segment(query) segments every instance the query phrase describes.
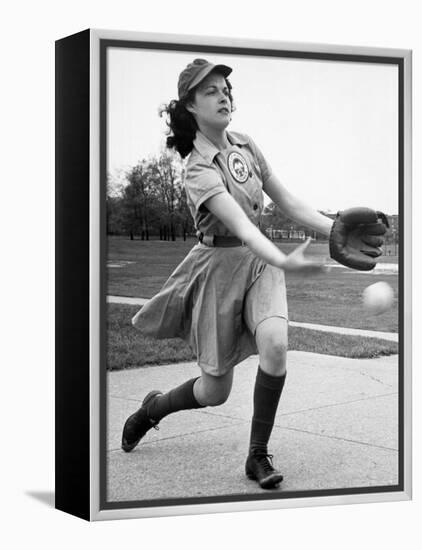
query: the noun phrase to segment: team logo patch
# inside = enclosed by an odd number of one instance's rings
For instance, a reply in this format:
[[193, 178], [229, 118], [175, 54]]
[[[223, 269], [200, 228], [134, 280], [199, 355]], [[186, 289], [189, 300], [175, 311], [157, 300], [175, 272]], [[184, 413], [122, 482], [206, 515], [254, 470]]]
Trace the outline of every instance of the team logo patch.
[[235, 180], [240, 183], [245, 183], [249, 176], [249, 170], [246, 161], [240, 153], [232, 151], [229, 155], [227, 160], [228, 166], [230, 173]]

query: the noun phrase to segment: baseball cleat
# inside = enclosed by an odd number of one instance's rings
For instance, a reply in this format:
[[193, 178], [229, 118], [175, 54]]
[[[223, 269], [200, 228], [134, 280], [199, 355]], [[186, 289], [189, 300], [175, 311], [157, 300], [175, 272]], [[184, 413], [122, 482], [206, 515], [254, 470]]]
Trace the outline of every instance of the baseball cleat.
[[140, 409], [139, 409], [126, 420], [123, 430], [121, 447], [125, 452], [129, 452], [135, 448], [139, 442], [151, 428], [159, 429], [158, 426], [158, 422], [149, 416], [147, 411], [149, 403], [157, 396], [162, 394], [162, 392], [155, 390], [147, 394], [143, 401]]
[[276, 487], [283, 479], [283, 475], [273, 467], [272, 462], [273, 455], [265, 453], [253, 453], [248, 456], [246, 463], [245, 469], [247, 477], [250, 479], [256, 480], [263, 489], [270, 489]]

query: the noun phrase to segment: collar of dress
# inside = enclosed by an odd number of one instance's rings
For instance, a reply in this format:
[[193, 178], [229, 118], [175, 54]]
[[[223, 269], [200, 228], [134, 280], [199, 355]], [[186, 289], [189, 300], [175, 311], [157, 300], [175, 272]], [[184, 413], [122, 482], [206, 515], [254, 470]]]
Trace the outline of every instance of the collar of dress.
[[[194, 138], [193, 144], [195, 148], [206, 161], [210, 164], [212, 163], [215, 156], [220, 152], [214, 144], [201, 132], [197, 129], [195, 140]], [[236, 133], [226, 131], [227, 137], [231, 145], [238, 145], [242, 146], [248, 143], [247, 137]]]

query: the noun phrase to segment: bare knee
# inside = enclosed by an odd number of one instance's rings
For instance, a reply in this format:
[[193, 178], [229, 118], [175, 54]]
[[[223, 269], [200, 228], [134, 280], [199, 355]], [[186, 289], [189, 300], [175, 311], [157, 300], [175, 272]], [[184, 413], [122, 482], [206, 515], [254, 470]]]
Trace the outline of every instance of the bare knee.
[[267, 360], [273, 363], [281, 363], [285, 364], [287, 355], [287, 343], [277, 335], [271, 335], [268, 339], [266, 345], [263, 350], [263, 354]]
[[230, 395], [222, 393], [220, 394], [211, 394], [207, 396], [207, 401], [206, 405], [209, 406], [218, 406], [224, 404], [227, 400], [229, 396]]
[[259, 334], [257, 332], [257, 341], [260, 359], [261, 368], [266, 372], [275, 376], [283, 376], [286, 372], [287, 348], [287, 330], [283, 330], [283, 324], [279, 323], [273, 326], [269, 323], [267, 326], [263, 325]]
[[262, 329], [258, 334], [257, 330], [257, 344], [260, 357], [264, 357], [267, 361], [276, 362], [285, 362], [287, 351], [287, 332], [280, 330], [278, 326], [273, 327], [270, 325], [266, 326], [263, 322]]
[[215, 377], [204, 374], [200, 377], [195, 385], [194, 390], [195, 397], [200, 404], [204, 406], [216, 406], [221, 405], [226, 402], [230, 394], [232, 385], [232, 373], [230, 373], [221, 377]]
[[262, 369], [269, 374], [275, 376], [281, 376], [285, 375], [287, 371], [286, 360], [286, 355], [278, 353], [273, 355], [260, 356], [260, 365]]

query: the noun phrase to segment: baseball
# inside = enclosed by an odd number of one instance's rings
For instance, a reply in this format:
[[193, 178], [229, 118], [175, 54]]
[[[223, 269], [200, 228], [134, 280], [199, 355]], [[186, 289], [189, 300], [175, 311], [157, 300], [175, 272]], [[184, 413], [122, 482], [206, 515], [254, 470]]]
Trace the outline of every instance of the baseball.
[[367, 311], [374, 315], [377, 315], [385, 312], [391, 308], [394, 300], [394, 292], [392, 288], [388, 283], [380, 281], [365, 288], [363, 292], [363, 304]]

